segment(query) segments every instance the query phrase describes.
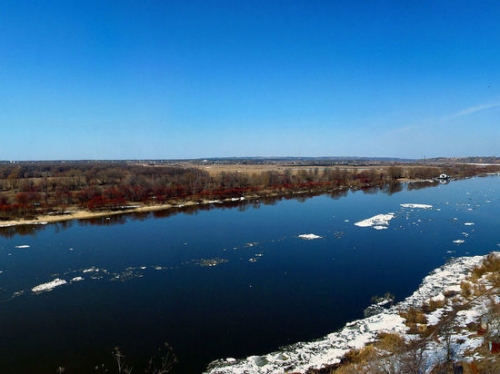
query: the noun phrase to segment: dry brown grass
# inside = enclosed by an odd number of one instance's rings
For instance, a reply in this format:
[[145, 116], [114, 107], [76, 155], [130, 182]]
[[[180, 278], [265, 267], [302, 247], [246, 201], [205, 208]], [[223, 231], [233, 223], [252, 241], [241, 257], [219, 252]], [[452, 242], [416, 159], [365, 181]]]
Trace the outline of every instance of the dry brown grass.
[[470, 297], [472, 294], [472, 285], [470, 282], [466, 281], [462, 281], [460, 285], [461, 291], [461, 295], [466, 298]]
[[428, 302], [424, 303], [422, 307], [422, 311], [425, 313], [430, 313], [440, 308], [443, 308], [447, 303], [447, 299], [430, 299]]
[[384, 351], [393, 353], [402, 351], [406, 349], [406, 342], [404, 338], [400, 335], [395, 333], [389, 333], [383, 332], [379, 334], [379, 339], [374, 345], [379, 349]]
[[265, 164], [261, 165], [255, 164], [223, 164], [219, 165], [215, 164], [204, 166], [190, 164], [186, 164], [185, 167], [197, 167], [208, 172], [210, 175], [214, 176], [223, 172], [230, 173], [232, 172], [245, 173], [249, 175], [255, 174], [259, 174], [263, 172], [274, 171], [283, 172], [288, 170], [293, 174], [297, 174], [299, 171], [304, 170], [318, 169], [321, 171], [328, 169], [334, 170], [335, 169], [360, 172], [366, 170], [373, 170], [382, 171], [388, 167], [384, 166], [352, 166], [334, 165], [330, 166], [310, 165], [272, 164]]
[[366, 362], [377, 357], [377, 351], [373, 345], [368, 345], [363, 348], [359, 350], [353, 349], [346, 353], [344, 357], [345, 361], [352, 364], [357, 364]]
[[490, 253], [485, 259], [480, 266], [477, 267], [472, 270], [472, 275], [473, 279], [478, 279], [482, 277], [486, 273], [496, 273], [500, 272], [500, 256], [495, 253]]
[[426, 324], [427, 323], [427, 319], [423, 311], [414, 307], [410, 307], [407, 311], [404, 311], [400, 313], [401, 317], [405, 318], [406, 319], [406, 323], [422, 324]]

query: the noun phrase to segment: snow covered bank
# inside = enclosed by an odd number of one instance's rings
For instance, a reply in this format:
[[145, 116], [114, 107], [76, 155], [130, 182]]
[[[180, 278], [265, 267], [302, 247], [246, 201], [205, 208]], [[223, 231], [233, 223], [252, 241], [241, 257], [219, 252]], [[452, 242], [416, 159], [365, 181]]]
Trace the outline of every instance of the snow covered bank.
[[[481, 263], [483, 256], [458, 258], [435, 270], [424, 279], [420, 288], [405, 300], [389, 308], [383, 312], [366, 318], [348, 323], [341, 329], [316, 341], [298, 343], [285, 347], [278, 351], [260, 356], [251, 356], [245, 359], [239, 360], [232, 358], [218, 360], [211, 363], [205, 373], [210, 374], [264, 374], [281, 373], [291, 371], [304, 374], [310, 368], [319, 369], [328, 365], [339, 363], [342, 357], [351, 349], [360, 349], [370, 342], [376, 340], [380, 332], [398, 333], [404, 335], [408, 329], [403, 318], [399, 315], [399, 311], [411, 307], [419, 307], [431, 298], [442, 297], [446, 291], [460, 291], [460, 283], [464, 280], [471, 269]], [[427, 359], [431, 362], [442, 352], [436, 348], [432, 347], [426, 354]], [[478, 313], [471, 312], [467, 313], [463, 312], [463, 319], [475, 317]]]
[[394, 314], [380, 314], [349, 323], [341, 330], [316, 341], [307, 343], [299, 343], [286, 347], [279, 351], [262, 356], [252, 356], [242, 360], [229, 359], [215, 361], [210, 365], [207, 373], [214, 374], [227, 374], [232, 373], [236, 374], [281, 373], [290, 371], [303, 372], [310, 368], [320, 368], [327, 364], [338, 363], [344, 354], [352, 348], [362, 348], [367, 342], [372, 341], [377, 337], [379, 331], [396, 332], [402, 332], [406, 329], [403, 318]]

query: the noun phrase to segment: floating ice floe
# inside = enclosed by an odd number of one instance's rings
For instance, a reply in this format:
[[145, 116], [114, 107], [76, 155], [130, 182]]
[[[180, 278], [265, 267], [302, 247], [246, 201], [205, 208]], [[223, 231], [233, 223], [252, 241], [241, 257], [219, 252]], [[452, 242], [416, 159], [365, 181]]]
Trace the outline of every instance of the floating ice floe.
[[99, 269], [95, 267], [92, 267], [90, 268], [85, 269], [84, 268], [83, 273], [98, 272], [99, 272]]
[[426, 204], [421, 204], [408, 203], [404, 204], [399, 204], [404, 208], [410, 208], [427, 209], [432, 209], [433, 207], [432, 205]]
[[32, 291], [36, 293], [42, 292], [49, 291], [56, 287], [63, 285], [67, 283], [64, 279], [57, 278], [52, 281], [42, 284], [39, 285], [32, 288]]
[[262, 253], [258, 253], [254, 255], [254, 257], [249, 258], [248, 262], [254, 263], [258, 261], [258, 260], [262, 258], [263, 254]]
[[380, 214], [375, 216], [355, 223], [356, 226], [363, 227], [372, 227], [375, 229], [379, 230], [387, 228], [386, 226], [388, 226], [390, 221], [391, 220], [395, 217], [394, 213], [390, 213], [386, 214]]
[[465, 241], [462, 239], [456, 239], [458, 240], [454, 240], [453, 243], [456, 244], [463, 244]]
[[315, 234], [309, 233], [311, 234], [302, 234], [298, 236], [299, 238], [307, 240], [319, 239], [323, 237], [320, 236]]
[[227, 259], [219, 258], [215, 257], [217, 258], [203, 259], [201, 259], [193, 260], [194, 263], [199, 266], [204, 267], [212, 267], [225, 263], [229, 262], [228, 261]]
[[472, 226], [476, 223], [471, 222], [467, 222], [463, 224], [466, 226]]
[[71, 281], [73, 282], [82, 281], [85, 279], [82, 277], [78, 276], [76, 277], [74, 277]]
[[15, 246], [15, 248], [21, 249], [22, 248], [30, 248], [30, 245], [17, 245], [19, 246]]

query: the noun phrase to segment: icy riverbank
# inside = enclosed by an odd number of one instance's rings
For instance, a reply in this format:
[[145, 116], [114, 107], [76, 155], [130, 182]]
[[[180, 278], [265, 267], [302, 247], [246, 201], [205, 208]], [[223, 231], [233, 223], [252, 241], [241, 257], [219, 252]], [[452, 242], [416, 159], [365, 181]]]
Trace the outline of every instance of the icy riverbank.
[[[425, 302], [433, 298], [442, 298], [444, 293], [452, 291], [456, 292], [460, 291], [460, 283], [464, 280], [471, 269], [481, 263], [485, 256], [458, 258], [435, 270], [424, 279], [419, 289], [406, 299], [398, 304], [369, 317], [348, 323], [340, 330], [313, 342], [301, 342], [285, 347], [278, 351], [260, 356], [251, 356], [245, 359], [239, 360], [232, 358], [218, 360], [211, 363], [205, 373], [212, 374], [260, 374], [281, 373], [289, 371], [303, 373], [312, 368], [317, 369], [340, 362], [341, 358], [351, 349], [360, 349], [368, 343], [376, 340], [380, 332], [396, 333], [405, 335], [408, 329], [403, 318], [399, 315], [399, 311], [413, 306], [418, 308]], [[431, 364], [437, 361], [442, 353], [438, 348], [434, 347], [425, 354], [427, 361]], [[476, 318], [481, 314], [482, 310], [475, 311], [471, 310], [468, 317]], [[476, 345], [483, 342], [475, 341]], [[471, 348], [466, 346], [462, 349]]]

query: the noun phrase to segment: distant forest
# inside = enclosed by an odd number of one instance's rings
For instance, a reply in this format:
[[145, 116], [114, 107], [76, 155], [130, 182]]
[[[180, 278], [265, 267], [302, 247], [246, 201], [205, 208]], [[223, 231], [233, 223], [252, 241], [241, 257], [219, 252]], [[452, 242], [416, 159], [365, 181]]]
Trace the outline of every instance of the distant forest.
[[[0, 219], [4, 220], [35, 217], [42, 214], [62, 214], [72, 209], [84, 209], [95, 211], [125, 209], [130, 206], [154, 204], [176, 204], [187, 201], [223, 200], [254, 196], [271, 196], [293, 194], [305, 192], [325, 192], [347, 188], [358, 189], [381, 188], [385, 186], [398, 184], [402, 178], [413, 180], [430, 180], [443, 172], [454, 178], [461, 178], [500, 170], [500, 165], [478, 165], [453, 163], [429, 164], [381, 162], [354, 160], [297, 159], [275, 160], [228, 160], [201, 160], [186, 162], [72, 161], [0, 163]], [[243, 172], [225, 171], [223, 167], [216, 173], [208, 171], [207, 165], [221, 165], [238, 163], [247, 165], [251, 163], [270, 165], [263, 171]]]

